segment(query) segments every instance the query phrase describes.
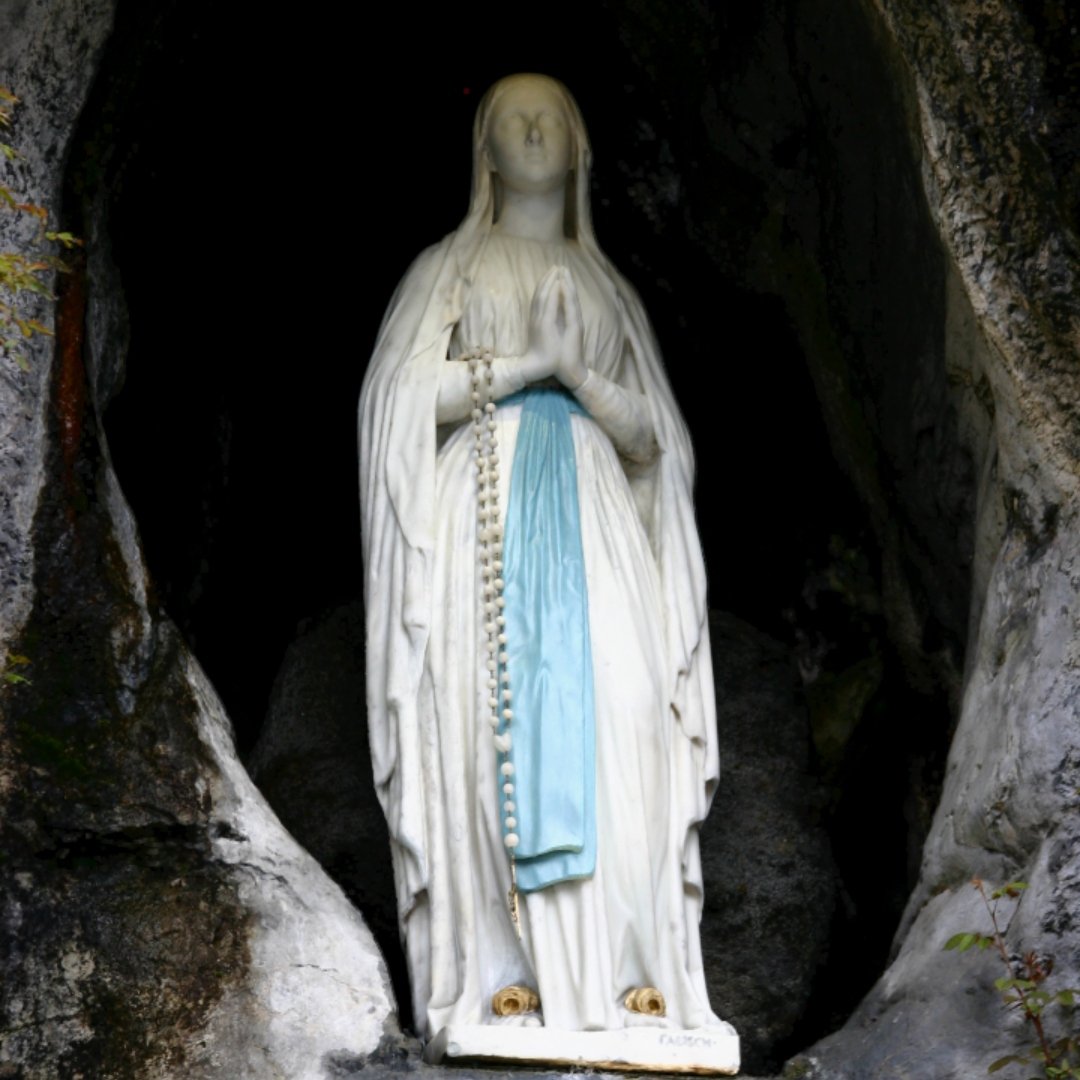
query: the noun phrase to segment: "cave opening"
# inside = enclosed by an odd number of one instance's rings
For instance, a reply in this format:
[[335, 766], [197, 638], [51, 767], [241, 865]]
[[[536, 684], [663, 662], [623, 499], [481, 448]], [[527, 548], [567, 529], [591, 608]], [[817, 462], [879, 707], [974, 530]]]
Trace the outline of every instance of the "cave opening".
[[[918, 370], [879, 363], [873, 352], [888, 335], [892, 352], [923, 359], [940, 329], [941, 254], [917, 198], [917, 166], [904, 155], [902, 94], [867, 49], [865, 22], [845, 5], [853, 30], [809, 0], [690, 11], [678, 5], [551, 4], [542, 19], [489, 4], [433, 12], [422, 36], [405, 8], [383, 10], [379, 31], [360, 41], [331, 6], [282, 23], [208, 2], [123, 2], [69, 162], [67, 204], [85, 234], [104, 226], [131, 324], [124, 383], [107, 407], [103, 422], [119, 479], [136, 515], [157, 599], [182, 631], [225, 702], [243, 755], [255, 750], [287, 647], [329, 613], [356, 602], [361, 587], [354, 413], [365, 366], [386, 302], [412, 257], [457, 225], [467, 203], [471, 114], [486, 85], [512, 70], [544, 70], [564, 80], [580, 102], [594, 145], [593, 207], [601, 246], [643, 295], [698, 453], [698, 509], [713, 608], [729, 611], [788, 646], [802, 678], [822, 818], [832, 842], [838, 897], [830, 947], [803, 1022], [774, 1056], [795, 1050], [843, 1021], [883, 967], [936, 801], [956, 700], [932, 658], [963, 653], [966, 534], [952, 519], [925, 522], [911, 509], [927, 425], [911, 434], [909, 392]], [[956, 552], [940, 596], [928, 599], [918, 649], [899, 639], [890, 621], [890, 579], [947, 551]], [[395, 927], [359, 898], [408, 1005]], [[888, 552], [890, 499], [915, 540]], [[831, 399], [822, 389], [830, 377], [845, 382], [845, 394]], [[362, 671], [361, 653], [336, 658]], [[877, 503], [859, 480], [873, 473]]]

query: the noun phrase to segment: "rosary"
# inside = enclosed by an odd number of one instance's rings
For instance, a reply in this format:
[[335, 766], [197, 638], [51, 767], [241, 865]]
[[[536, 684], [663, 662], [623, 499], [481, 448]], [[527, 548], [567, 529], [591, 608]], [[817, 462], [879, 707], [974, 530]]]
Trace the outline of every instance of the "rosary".
[[509, 858], [511, 883], [508, 898], [510, 913], [517, 935], [521, 938], [515, 852], [518, 842], [513, 764], [511, 758], [512, 693], [508, 668], [503, 570], [503, 527], [500, 521], [498, 484], [500, 472], [492, 387], [494, 376], [491, 349], [466, 353], [471, 379], [471, 397], [477, 474], [478, 540], [482, 608], [484, 615], [485, 647], [489, 716], [501, 779], [503, 839]]

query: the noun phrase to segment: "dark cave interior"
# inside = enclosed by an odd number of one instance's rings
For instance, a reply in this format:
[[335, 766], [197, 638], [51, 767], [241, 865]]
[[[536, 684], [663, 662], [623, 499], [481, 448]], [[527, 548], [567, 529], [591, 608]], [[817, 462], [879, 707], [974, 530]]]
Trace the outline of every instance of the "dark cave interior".
[[[859, 701], [842, 753], [817, 757], [842, 898], [820, 995], [793, 1042], [802, 1045], [842, 1021], [883, 967], [904, 900], [913, 885], [954, 719], [947, 688], [913, 676], [890, 634], [882, 604], [881, 555], [871, 514], [850, 478], [858, 465], [839, 460], [806, 357], [814, 342], [796, 326], [791, 295], [856, 290], [862, 283], [835, 233], [843, 200], [874, 185], [875, 155], [836, 151], [838, 130], [898, 144], [904, 123], [879, 85], [881, 128], [866, 131], [867, 104], [846, 89], [866, 73], [813, 72], [813, 3], [715, 6], [703, 37], [700, 11], [657, 30], [647, 7], [560, 3], [519, 15], [493, 3], [430, 10], [422, 35], [409, 8], [386, 7], [371, 34], [360, 38], [339, 8], [310, 9], [292, 21], [256, 20], [248, 9], [195, 2], [124, 3], [70, 161], [67, 204], [74, 228], [85, 227], [85, 208], [104, 191], [110, 241], [131, 322], [125, 380], [103, 420], [119, 479], [136, 515], [158, 600], [182, 631], [225, 702], [243, 754], [254, 746], [283, 653], [304, 622], [360, 594], [355, 412], [367, 357], [389, 296], [413, 256], [455, 226], [467, 203], [471, 114], [486, 85], [512, 70], [543, 70], [564, 80], [579, 100], [594, 142], [593, 207], [599, 241], [644, 297], [698, 453], [698, 515], [710, 577], [710, 606], [731, 612], [792, 648], [810, 702]], [[904, 323], [917, 299], [905, 291], [941, 258], [931, 238], [926, 254], [873, 286], [885, 326]], [[789, 236], [794, 217], [822, 235], [818, 260], [777, 268], [775, 254], [805, 245], [807, 236]], [[840, 301], [832, 306], [842, 347], [859, 356], [874, 348]], [[828, 74], [851, 113], [828, 114], [808, 86]], [[794, 57], [799, 59], [798, 118], [783, 101], [767, 121]], [[781, 211], [765, 170], [805, 176]], [[894, 242], [869, 200], [868, 245], [876, 250]], [[856, 68], [869, 62], [841, 38], [821, 53]], [[964, 642], [947, 612], [929, 625], [956, 653]], [[944, 605], [967, 607], [963, 571]], [[762, 261], [788, 280], [786, 296], [770, 285]], [[895, 418], [877, 413], [867, 423], [886, 433]], [[915, 481], [893, 467], [894, 492]], [[966, 539], [951, 537], [962, 567]], [[930, 235], [916, 222], [907, 243]], [[933, 311], [920, 332], [938, 333]], [[877, 269], [898, 255], [881, 249]], [[874, 383], [871, 367], [852, 377]]]

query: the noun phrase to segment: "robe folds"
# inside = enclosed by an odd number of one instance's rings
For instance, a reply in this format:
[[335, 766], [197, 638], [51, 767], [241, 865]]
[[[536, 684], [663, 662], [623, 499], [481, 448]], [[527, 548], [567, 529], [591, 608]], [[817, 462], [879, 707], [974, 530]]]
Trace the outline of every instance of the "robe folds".
[[[646, 318], [636, 294], [591, 242], [546, 245], [499, 236], [467, 222], [411, 266], [390, 303], [363, 385], [359, 423], [366, 618], [368, 717], [375, 781], [390, 830], [399, 916], [407, 951], [417, 1025], [429, 1037], [447, 1024], [491, 1022], [491, 995], [503, 986], [521, 982], [539, 990], [545, 1025], [574, 1030], [614, 1028], [632, 1022], [621, 1001], [635, 985], [656, 985], [666, 995], [670, 1026], [689, 1029], [719, 1023], [709, 1008], [700, 956], [701, 871], [697, 837], [719, 775], [703, 564], [692, 507], [693, 456]], [[587, 876], [523, 892], [520, 942], [508, 914], [509, 864], [502, 843], [494, 749], [487, 719], [483, 641], [479, 605], [473, 446], [470, 424], [436, 426], [440, 364], [476, 346], [504, 356], [520, 355], [532, 290], [548, 264], [566, 263], [582, 299], [587, 364], [600, 375], [645, 397], [659, 452], [646, 464], [622, 460], [597, 422], [577, 411], [570, 418], [577, 474], [595, 698], [595, 869]], [[497, 408], [502, 507], [508, 504], [522, 405], [511, 402]]]

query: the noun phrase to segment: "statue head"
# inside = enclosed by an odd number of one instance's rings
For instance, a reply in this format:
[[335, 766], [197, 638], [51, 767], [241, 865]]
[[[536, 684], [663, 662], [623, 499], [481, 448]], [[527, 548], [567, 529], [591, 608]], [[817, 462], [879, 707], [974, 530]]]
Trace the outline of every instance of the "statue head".
[[491, 86], [480, 102], [475, 119], [473, 140], [474, 162], [473, 194], [469, 217], [484, 215], [488, 226], [498, 219], [504, 186], [524, 192], [548, 192], [561, 185], [565, 191], [564, 235], [578, 238], [582, 220], [587, 221], [588, 173], [591, 155], [586, 130], [577, 104], [561, 82], [545, 75], [527, 73], [507, 76]]
[[564, 103], [564, 95], [552, 80], [537, 75], [518, 75], [497, 84], [500, 89], [487, 114], [487, 127], [484, 151], [489, 168], [497, 176], [501, 186], [527, 193], [546, 193], [564, 185], [571, 168], [573, 145], [569, 118]]

